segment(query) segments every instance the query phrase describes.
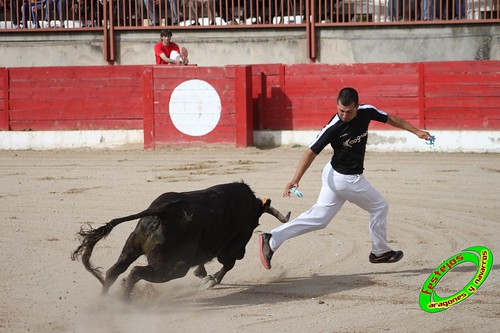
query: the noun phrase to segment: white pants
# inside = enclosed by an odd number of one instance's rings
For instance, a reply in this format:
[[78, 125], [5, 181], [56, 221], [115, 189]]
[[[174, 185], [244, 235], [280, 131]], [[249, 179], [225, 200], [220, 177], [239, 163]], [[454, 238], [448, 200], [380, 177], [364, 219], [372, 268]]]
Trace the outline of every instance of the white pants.
[[341, 208], [346, 201], [352, 202], [369, 213], [370, 217], [369, 227], [372, 240], [372, 251], [376, 256], [392, 250], [387, 244], [386, 231], [386, 227], [388, 211], [388, 203], [380, 193], [366, 180], [362, 174], [356, 175], [344, 175], [334, 171], [329, 162], [324, 168], [322, 174], [322, 187], [316, 203], [307, 211], [303, 213], [295, 219], [276, 228], [271, 231], [272, 236], [270, 242], [270, 246], [273, 251], [277, 250], [283, 242], [290, 238], [312, 231], [325, 228]]

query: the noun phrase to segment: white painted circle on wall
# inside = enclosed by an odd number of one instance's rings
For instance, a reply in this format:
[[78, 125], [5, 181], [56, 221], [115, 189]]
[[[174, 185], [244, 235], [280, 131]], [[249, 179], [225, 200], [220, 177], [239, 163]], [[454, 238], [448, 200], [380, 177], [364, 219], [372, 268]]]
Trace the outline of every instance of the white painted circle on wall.
[[218, 125], [221, 115], [221, 100], [216, 90], [208, 83], [202, 80], [195, 79], [183, 82], [175, 88], [170, 98], [169, 109], [170, 116], [175, 127], [182, 133], [192, 136], [201, 136], [209, 133]]

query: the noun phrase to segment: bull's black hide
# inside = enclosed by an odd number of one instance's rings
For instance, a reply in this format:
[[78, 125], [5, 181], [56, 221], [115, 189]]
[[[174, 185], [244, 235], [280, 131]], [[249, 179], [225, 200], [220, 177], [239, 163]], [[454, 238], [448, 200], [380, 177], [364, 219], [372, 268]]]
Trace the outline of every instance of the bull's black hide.
[[[264, 201], [256, 197], [248, 185], [242, 182], [217, 185], [203, 190], [179, 193], [169, 192], [161, 195], [145, 210], [137, 214], [115, 219], [96, 229], [85, 230], [82, 228], [79, 233], [81, 244], [72, 254], [73, 261], [81, 256], [84, 267], [102, 283], [102, 294], [106, 294], [119, 275], [125, 271], [141, 254], [147, 257], [148, 265], [133, 267], [123, 286], [123, 296], [128, 299], [134, 286], [141, 279], [151, 282], [160, 283], [185, 276], [189, 269], [196, 266], [195, 275], [206, 280], [206, 288], [220, 283], [225, 274], [234, 267], [235, 261], [244, 258], [246, 246], [259, 222], [260, 216], [265, 212], [272, 214], [282, 222], [287, 222], [290, 213], [285, 217], [272, 207], [269, 199]], [[108, 235], [114, 227], [123, 222], [134, 220], [140, 219], [134, 231], [130, 234], [116, 263], [108, 269], [104, 278], [100, 270], [89, 263], [93, 249], [97, 242]], [[216, 274], [207, 277], [204, 264], [216, 257], [223, 266]]]

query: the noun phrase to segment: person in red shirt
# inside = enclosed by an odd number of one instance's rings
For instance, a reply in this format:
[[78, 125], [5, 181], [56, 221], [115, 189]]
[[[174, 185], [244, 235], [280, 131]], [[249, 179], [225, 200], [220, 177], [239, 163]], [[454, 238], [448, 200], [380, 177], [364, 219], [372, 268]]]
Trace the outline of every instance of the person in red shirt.
[[167, 64], [180, 64], [187, 65], [189, 62], [187, 54], [187, 50], [183, 47], [181, 50], [175, 42], [171, 42], [172, 33], [169, 29], [165, 29], [160, 32], [160, 37], [161, 41], [155, 44], [154, 49], [156, 61], [156, 65]]

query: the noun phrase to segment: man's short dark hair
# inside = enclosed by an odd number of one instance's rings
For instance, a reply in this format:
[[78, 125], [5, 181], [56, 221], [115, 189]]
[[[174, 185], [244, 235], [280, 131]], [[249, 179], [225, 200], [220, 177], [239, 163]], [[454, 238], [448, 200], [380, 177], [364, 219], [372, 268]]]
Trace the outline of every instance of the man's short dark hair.
[[342, 105], [346, 106], [351, 104], [354, 102], [355, 106], [359, 104], [359, 97], [357, 91], [353, 88], [347, 87], [342, 89], [339, 93], [337, 100], [338, 103], [339, 101]]
[[163, 29], [162, 31], [161, 29], [160, 35], [161, 37], [166, 36], [172, 36], [172, 34], [171, 30], [167, 29]]

